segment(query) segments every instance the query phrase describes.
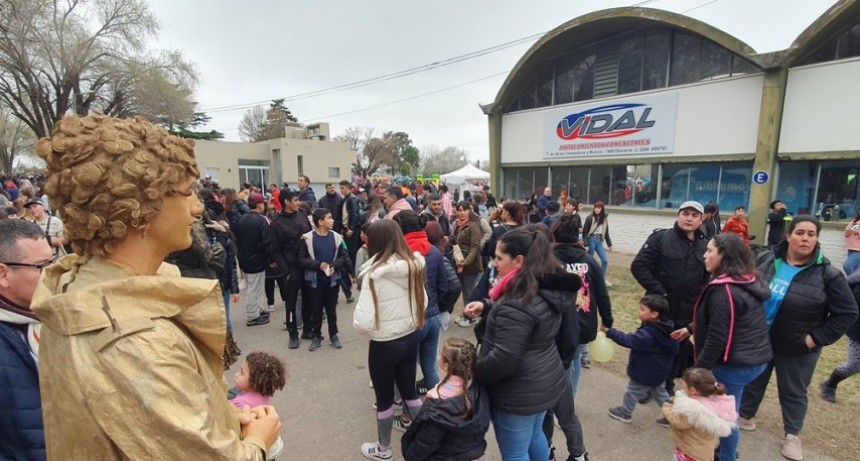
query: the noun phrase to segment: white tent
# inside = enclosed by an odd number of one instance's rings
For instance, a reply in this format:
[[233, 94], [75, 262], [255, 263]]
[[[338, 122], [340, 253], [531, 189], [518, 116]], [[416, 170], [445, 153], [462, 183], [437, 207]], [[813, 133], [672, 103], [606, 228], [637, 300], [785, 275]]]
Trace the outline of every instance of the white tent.
[[448, 184], [462, 184], [472, 180], [489, 180], [491, 175], [487, 172], [480, 169], [471, 164], [468, 164], [463, 167], [454, 171], [440, 176], [441, 180]]

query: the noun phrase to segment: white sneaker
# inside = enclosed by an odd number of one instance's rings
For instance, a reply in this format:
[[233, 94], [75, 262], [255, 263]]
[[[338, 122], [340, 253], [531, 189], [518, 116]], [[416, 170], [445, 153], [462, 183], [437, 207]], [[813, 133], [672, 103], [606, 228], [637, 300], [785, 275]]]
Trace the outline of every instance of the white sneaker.
[[443, 312], [439, 314], [439, 319], [442, 332], [447, 331], [450, 325], [450, 321], [451, 317], [450, 313], [446, 312]]
[[612, 287], [613, 285], [613, 283], [607, 279], [606, 281], [605, 279], [605, 286], [608, 287]]
[[273, 305], [268, 305], [267, 307], [267, 311], [270, 312], [274, 312], [275, 310], [275, 306]]
[[786, 458], [793, 461], [800, 461], [803, 459], [803, 455], [801, 441], [798, 436], [790, 434], [786, 434], [783, 442], [782, 451], [782, 455]]
[[377, 441], [372, 443], [365, 443], [361, 445], [361, 452], [364, 457], [371, 459], [381, 459], [385, 460], [393, 458], [393, 451], [389, 448], [384, 450]]
[[480, 319], [479, 318], [471, 319], [465, 316], [463, 316], [456, 322], [459, 326], [464, 327], [470, 327], [478, 323]]
[[756, 431], [756, 424], [752, 418], [748, 419], [739, 416], [737, 420], [737, 424], [739, 429], [747, 431]]

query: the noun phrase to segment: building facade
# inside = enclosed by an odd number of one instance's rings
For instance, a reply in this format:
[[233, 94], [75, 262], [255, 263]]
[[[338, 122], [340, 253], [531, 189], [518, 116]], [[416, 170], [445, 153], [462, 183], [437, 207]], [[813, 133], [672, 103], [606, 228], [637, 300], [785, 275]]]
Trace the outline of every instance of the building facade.
[[351, 169], [356, 160], [356, 155], [345, 142], [332, 141], [327, 122], [297, 127], [287, 127], [283, 138], [252, 143], [212, 141], [196, 141], [195, 153], [201, 175], [209, 176], [221, 186], [237, 189], [245, 182], [266, 189], [270, 183], [280, 185], [285, 181], [292, 187], [296, 187], [297, 176], [302, 175], [308, 176], [319, 199], [324, 193], [324, 184], [352, 178]]
[[703, 22], [674, 13], [646, 8], [620, 8], [595, 12], [569, 21], [546, 34], [521, 58], [500, 89], [493, 103], [481, 106], [489, 121], [491, 171], [496, 194], [520, 200], [550, 185], [555, 196], [561, 187], [590, 204], [601, 199], [612, 213], [649, 217], [673, 214], [681, 201], [717, 202], [725, 215], [741, 204], [749, 208], [751, 232], [763, 242], [769, 201], [782, 199], [792, 213], [819, 213], [834, 220], [852, 218], [860, 205], [857, 174], [860, 167], [860, 138], [851, 130], [860, 120], [860, 95], [854, 82], [860, 81], [860, 3], [855, 0], [841, 0], [806, 29], [787, 50], [759, 55], [747, 44]]

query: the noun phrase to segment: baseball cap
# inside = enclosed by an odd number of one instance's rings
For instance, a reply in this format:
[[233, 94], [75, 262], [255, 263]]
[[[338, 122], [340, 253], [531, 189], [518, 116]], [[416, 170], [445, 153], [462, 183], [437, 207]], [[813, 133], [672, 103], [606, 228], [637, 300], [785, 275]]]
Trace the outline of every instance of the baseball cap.
[[679, 212], [685, 209], [689, 209], [690, 208], [695, 210], [704, 215], [704, 208], [702, 204], [696, 201], [686, 201], [681, 204], [679, 208], [678, 207]]
[[28, 209], [31, 205], [35, 205], [36, 204], [44, 206], [44, 204], [40, 199], [36, 198], [30, 198], [23, 206]]
[[255, 192], [250, 194], [248, 201], [249, 206], [253, 208], [257, 206], [258, 204], [266, 202], [264, 197], [261, 193]]

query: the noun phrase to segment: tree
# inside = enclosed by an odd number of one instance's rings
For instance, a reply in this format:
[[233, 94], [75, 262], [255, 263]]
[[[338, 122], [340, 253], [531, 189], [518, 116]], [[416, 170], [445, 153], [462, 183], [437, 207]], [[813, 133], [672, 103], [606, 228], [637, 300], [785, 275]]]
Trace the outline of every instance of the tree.
[[418, 170], [420, 159], [420, 152], [418, 148], [414, 146], [408, 134], [404, 132], [392, 132], [390, 131], [383, 134], [383, 140], [391, 150], [392, 159], [394, 163], [392, 166], [393, 170], [398, 172], [403, 175], [410, 175]]
[[435, 173], [444, 174], [458, 169], [464, 166], [468, 163], [468, 154], [463, 150], [453, 146], [449, 146], [441, 150], [436, 146], [424, 147], [421, 159], [421, 166], [420, 170], [426, 175], [430, 175]]
[[0, 0], [0, 101], [38, 137], [47, 136], [57, 121], [69, 113], [84, 115], [95, 109], [114, 116], [144, 115], [156, 122], [178, 123], [193, 118], [190, 96], [197, 81], [193, 68], [177, 53], [146, 53], [146, 45], [158, 29], [158, 24], [144, 0]]
[[22, 122], [13, 116], [6, 110], [0, 110], [0, 173], [11, 175], [16, 158], [23, 156], [34, 156], [35, 153], [33, 149], [35, 141], [32, 131]]
[[245, 111], [240, 122], [238, 130], [241, 139], [246, 142], [256, 142], [266, 139], [265, 134], [266, 126], [266, 109], [262, 106], [254, 106]]
[[180, 122], [174, 127], [169, 128], [169, 133], [185, 138], [200, 140], [218, 140], [223, 138], [224, 134], [216, 130], [204, 131], [192, 131], [208, 124], [212, 118], [203, 112], [195, 112], [191, 120], [186, 122]]
[[267, 110], [262, 106], [255, 106], [248, 109], [243, 116], [240, 122], [239, 129], [240, 137], [247, 142], [255, 142], [273, 139], [281, 138], [285, 136], [285, 128], [289, 126], [301, 126], [297, 119], [284, 104], [285, 99], [274, 99]]
[[366, 178], [373, 175], [386, 167], [392, 166], [396, 163], [393, 155], [392, 142], [386, 142], [383, 138], [373, 137], [374, 129], [370, 128], [350, 127], [341, 135], [334, 138], [335, 141], [346, 142], [350, 147], [350, 149], [356, 152], [357, 160], [352, 169], [353, 174]]

